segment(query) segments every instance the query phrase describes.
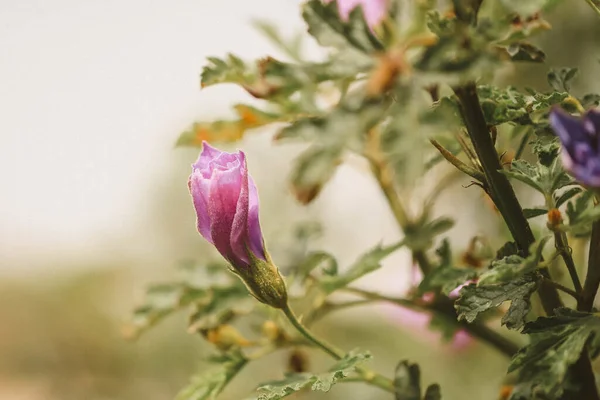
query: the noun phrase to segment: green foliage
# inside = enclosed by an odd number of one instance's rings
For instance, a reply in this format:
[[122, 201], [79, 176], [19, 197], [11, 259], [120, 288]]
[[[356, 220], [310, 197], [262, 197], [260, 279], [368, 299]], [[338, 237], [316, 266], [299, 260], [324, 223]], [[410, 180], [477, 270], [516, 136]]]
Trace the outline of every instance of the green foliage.
[[559, 69], [553, 69], [547, 74], [548, 83], [554, 90], [559, 91], [565, 92], [569, 92], [571, 87], [571, 81], [576, 77], [579, 72], [577, 68], [561, 68]]
[[436, 252], [440, 259], [438, 266], [430, 273], [424, 277], [419, 286], [419, 293], [423, 294], [430, 291], [440, 290], [443, 294], [447, 295], [461, 285], [476, 277], [478, 274], [477, 270], [470, 268], [458, 268], [453, 265], [450, 247], [448, 240], [444, 239], [442, 243]]
[[516, 280], [494, 285], [478, 286], [474, 284], [469, 285], [461, 289], [460, 295], [455, 304], [459, 319], [469, 322], [473, 322], [477, 317], [481, 313], [496, 307], [507, 301], [511, 302], [510, 307], [502, 319], [502, 324], [507, 326], [510, 329], [519, 329], [524, 325], [525, 319], [531, 308], [531, 297], [536, 290], [538, 285], [537, 277], [530, 275]]
[[569, 381], [573, 378], [569, 369], [579, 358], [584, 350], [595, 356], [600, 350], [600, 318], [593, 314], [583, 313], [565, 308], [556, 310], [554, 317], [542, 317], [532, 322], [527, 323], [522, 332], [531, 336], [531, 343], [519, 351], [512, 360], [508, 372], [518, 370], [520, 383], [511, 398], [516, 399], [530, 399], [534, 394], [539, 395], [543, 394], [557, 400], [570, 385]]
[[318, 374], [304, 373], [287, 374], [283, 380], [273, 381], [260, 385], [257, 390], [258, 394], [250, 399], [255, 400], [278, 400], [293, 394], [307, 387], [314, 391], [319, 391], [328, 392], [333, 385], [352, 375], [358, 365], [366, 361], [371, 359], [371, 355], [367, 353], [351, 352], [335, 364], [326, 372]]
[[408, 361], [402, 361], [397, 365], [394, 379], [395, 395], [395, 400], [441, 400], [441, 392], [438, 384], [429, 385], [426, 389], [424, 394], [422, 394], [421, 383], [421, 374], [419, 366], [416, 364], [409, 363]]
[[518, 180], [535, 189], [545, 195], [553, 195], [555, 191], [564, 187], [575, 183], [571, 177], [566, 174], [559, 159], [555, 159], [551, 166], [546, 166], [540, 163], [533, 165], [524, 160], [516, 160], [512, 162], [509, 170], [501, 170], [505, 175]]
[[320, 285], [326, 293], [331, 293], [341, 288], [345, 287], [352, 282], [369, 273], [381, 268], [381, 261], [386, 257], [404, 245], [404, 241], [400, 243], [388, 246], [383, 246], [379, 245], [363, 255], [352, 265], [344, 272], [340, 274], [329, 274], [322, 277], [319, 282]]
[[242, 368], [246, 365], [247, 361], [241, 353], [235, 351], [222, 356], [214, 361], [218, 361], [218, 365], [205, 372], [202, 372], [192, 378], [190, 384], [178, 393], [176, 400], [215, 400], [230, 381], [239, 373]]
[[595, 205], [593, 199], [595, 194], [591, 191], [584, 191], [582, 194], [567, 203], [566, 213], [569, 221], [567, 226], [564, 227], [564, 230], [568, 231], [577, 236], [586, 237], [591, 233], [591, 227], [592, 223], [600, 219], [600, 206]]

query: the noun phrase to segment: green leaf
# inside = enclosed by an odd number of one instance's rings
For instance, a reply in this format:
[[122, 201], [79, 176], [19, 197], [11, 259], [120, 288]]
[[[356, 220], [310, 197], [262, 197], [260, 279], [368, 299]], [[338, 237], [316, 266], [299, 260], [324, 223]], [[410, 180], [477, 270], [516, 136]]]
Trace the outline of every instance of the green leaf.
[[441, 246], [436, 251], [441, 260], [439, 265], [423, 278], [418, 289], [421, 294], [431, 291], [440, 290], [443, 294], [447, 295], [461, 285], [476, 277], [478, 273], [475, 269], [469, 268], [458, 268], [453, 266], [452, 261], [449, 243], [447, 239], [443, 239]]
[[569, 221], [568, 225], [563, 228], [578, 237], [585, 237], [590, 235], [592, 225], [595, 221], [600, 220], [600, 206], [594, 204], [593, 198], [594, 196], [593, 192], [589, 191], [584, 191], [577, 197], [567, 203], [566, 213]]
[[557, 69], [553, 69], [548, 73], [547, 78], [548, 82], [551, 87], [557, 91], [569, 92], [571, 87], [571, 81], [577, 76], [579, 71], [578, 68], [559, 68]]
[[433, 384], [428, 386], [423, 397], [422, 398], [421, 379], [421, 375], [419, 365], [410, 363], [407, 361], [401, 361], [396, 368], [394, 380], [395, 396], [395, 400], [441, 400], [441, 392], [438, 384]]
[[331, 293], [345, 286], [367, 274], [373, 272], [381, 267], [381, 261], [386, 257], [404, 245], [404, 241], [396, 244], [388, 246], [383, 246], [379, 245], [360, 257], [349, 269], [340, 275], [332, 276], [325, 276], [321, 278], [319, 282], [324, 291], [328, 293]]
[[297, 268], [295, 273], [301, 281], [304, 281], [314, 269], [319, 269], [328, 275], [336, 275], [338, 271], [338, 265], [336, 259], [330, 254], [326, 252], [318, 251], [309, 254]]
[[525, 259], [517, 255], [511, 255], [498, 260], [492, 261], [490, 269], [480, 275], [477, 285], [482, 286], [501, 283], [507, 283], [512, 281], [517, 278], [535, 271], [541, 260], [543, 249], [551, 236], [547, 236], [530, 245], [529, 256]]
[[477, 89], [478, 95], [480, 99], [481, 106], [488, 125], [496, 125], [511, 121], [517, 120], [528, 114], [526, 107], [527, 103], [526, 96], [519, 92], [515, 88], [510, 86], [504, 89], [489, 85], [480, 85]]
[[421, 378], [420, 369], [417, 364], [412, 364], [407, 361], [401, 361], [396, 368], [394, 382], [396, 400], [421, 400]]
[[289, 42], [281, 38], [281, 36], [275, 24], [273, 24], [268, 21], [259, 19], [253, 21], [253, 26], [275, 45], [291, 58], [296, 61], [301, 61], [301, 46], [304, 35], [297, 35], [294, 39]]
[[547, 214], [548, 210], [544, 207], [536, 207], [534, 208], [527, 208], [523, 209], [523, 213], [526, 218], [528, 219], [537, 217], [543, 215]]
[[430, 221], [420, 221], [411, 226], [405, 228], [405, 236], [404, 241], [407, 247], [408, 247], [412, 250], [424, 250], [430, 248], [436, 236], [438, 236], [450, 229], [454, 225], [454, 221], [451, 218], [441, 217]]
[[350, 14], [348, 22], [342, 21], [339, 16], [336, 2], [329, 2], [326, 4], [320, 0], [311, 0], [303, 5], [303, 17], [308, 26], [308, 31], [317, 41], [321, 46], [328, 47], [333, 47], [339, 50], [347, 50], [351, 48], [358, 50], [362, 52], [370, 53], [383, 50], [383, 46], [379, 41], [372, 33], [365, 21], [362, 11], [362, 7], [356, 7]]
[[351, 352], [340, 360], [325, 373], [317, 374], [307, 373], [289, 374], [282, 380], [274, 381], [263, 384], [257, 388], [258, 395], [246, 400], [276, 400], [281, 399], [301, 390], [306, 387], [310, 387], [314, 391], [319, 391], [328, 392], [334, 384], [350, 376], [355, 370], [357, 365], [371, 359], [371, 355], [368, 353]]
[[146, 297], [143, 305], [136, 308], [133, 312], [133, 316], [130, 323], [127, 328], [127, 336], [133, 339], [137, 338], [143, 333], [160, 322], [166, 317], [196, 301], [204, 299], [207, 295], [207, 290], [200, 288], [195, 288], [182, 283], [172, 283], [168, 284], [160, 284], [149, 287], [146, 293]]
[[221, 360], [221, 364], [204, 373], [204, 371], [193, 377], [189, 385], [178, 393], [176, 400], [215, 400], [231, 380], [239, 373], [242, 368], [246, 365], [247, 361], [240, 352], [233, 352], [228, 354]]
[[507, 301], [511, 302], [509, 309], [502, 319], [502, 324], [507, 326], [510, 329], [519, 329], [524, 325], [526, 317], [531, 307], [531, 295], [536, 291], [538, 284], [538, 280], [536, 276], [532, 274], [515, 280], [504, 283], [484, 286], [479, 286], [472, 284], [462, 288], [460, 292], [460, 297], [456, 300], [455, 305], [458, 315], [458, 320], [465, 320], [470, 323], [474, 321], [479, 314], [496, 307]]
[[513, 61], [520, 61], [542, 63], [545, 61], [546, 56], [544, 52], [540, 49], [534, 45], [528, 42], [522, 41], [517, 41], [510, 44], [506, 49], [507, 52]]
[[215, 328], [220, 325], [229, 322], [238, 315], [248, 313], [255, 304], [248, 294], [248, 290], [242, 283], [236, 285], [220, 287], [216, 286], [210, 287], [206, 292], [206, 296], [200, 301], [194, 302], [194, 309], [189, 318], [188, 325], [188, 332], [201, 332], [210, 329]]
[[[545, 394], [551, 398], [560, 398], [565, 390], [569, 385], [569, 367], [576, 363], [585, 348], [593, 355], [597, 355], [600, 348], [600, 318], [593, 314], [579, 312], [565, 308], [555, 310], [555, 316], [549, 317], [542, 317], [532, 322], [527, 323], [522, 332], [530, 336], [531, 343], [519, 351], [513, 358], [509, 367], [509, 373], [518, 369], [520, 385], [519, 392], [514, 394], [514, 398], [532, 398], [531, 393]], [[564, 398], [574, 398], [569, 395]]]
[[313, 145], [296, 159], [291, 175], [292, 189], [295, 196], [300, 203], [307, 204], [313, 201], [321, 191], [324, 186], [332, 177], [341, 161], [342, 149], [335, 147], [325, 147], [318, 145]]
[[510, 177], [518, 180], [535, 189], [545, 195], [552, 195], [555, 191], [564, 187], [575, 183], [573, 179], [566, 174], [559, 159], [555, 159], [550, 166], [546, 166], [540, 163], [535, 166], [524, 160], [514, 160], [511, 164], [510, 170], [502, 170], [501, 172]]
[[564, 204], [569, 200], [575, 196], [583, 192], [583, 189], [579, 187], [574, 187], [565, 191], [561, 194], [557, 196], [556, 193], [554, 198], [556, 207], [557, 208], [561, 207]]
[[232, 54], [228, 54], [225, 60], [215, 57], [208, 57], [208, 65], [205, 66], [201, 74], [201, 85], [203, 88], [213, 85], [223, 83], [233, 83], [242, 85], [249, 82], [254, 79], [254, 76], [245, 62], [238, 57]]

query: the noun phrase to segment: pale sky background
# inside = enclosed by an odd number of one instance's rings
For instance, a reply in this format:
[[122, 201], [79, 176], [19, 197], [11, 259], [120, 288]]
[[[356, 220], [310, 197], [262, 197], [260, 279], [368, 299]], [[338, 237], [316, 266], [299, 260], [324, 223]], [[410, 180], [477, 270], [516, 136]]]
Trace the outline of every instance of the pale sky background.
[[[156, 208], [152, 196], [172, 173], [174, 163], [180, 166], [194, 161], [194, 152], [173, 149], [177, 136], [195, 120], [225, 117], [234, 103], [249, 97], [233, 85], [199, 90], [199, 74], [207, 56], [221, 56], [230, 51], [248, 60], [278, 52], [251, 26], [251, 19], [261, 18], [275, 22], [285, 36], [305, 30], [299, 11], [300, 0], [52, 0], [0, 0], [0, 225], [0, 274], [36, 271], [77, 266], [80, 260], [109, 259], [113, 255], [132, 259], [134, 264], [172, 265], [178, 256], [152, 228]], [[313, 208], [328, 224], [325, 243], [346, 265], [372, 245], [398, 239], [399, 232], [380, 193], [366, 169], [344, 166]], [[272, 169], [256, 176], [260, 191], [286, 192], [285, 175]], [[284, 149], [268, 155], [278, 165], [290, 164]], [[264, 153], [270, 139], [267, 135], [253, 145]], [[408, 262], [408, 254], [401, 252], [387, 262]], [[452, 211], [458, 219], [473, 213], [467, 208]], [[190, 224], [176, 228], [186, 232], [193, 229], [193, 213], [190, 205]], [[183, 193], [187, 176], [171, 186]], [[470, 238], [463, 234], [454, 243], [465, 244]], [[461, 223], [469, 226], [473, 218], [464, 218]], [[398, 280], [392, 280], [389, 285], [397, 289]]]
[[231, 104], [243, 96], [238, 89], [227, 87], [201, 92], [199, 88], [199, 73], [206, 57], [231, 51], [250, 59], [272, 52], [272, 46], [249, 24], [252, 18], [264, 18], [277, 22], [283, 32], [293, 33], [303, 28], [298, 10], [299, 1], [289, 0], [175, 0], [38, 0], [0, 1], [0, 215], [0, 269], [23, 266], [49, 253], [60, 253], [63, 249], [73, 253], [93, 247], [96, 236], [104, 231], [122, 235], [118, 227], [127, 227], [140, 213], [152, 182], [172, 160], [173, 144], [178, 134], [198, 118], [213, 118], [226, 115]]

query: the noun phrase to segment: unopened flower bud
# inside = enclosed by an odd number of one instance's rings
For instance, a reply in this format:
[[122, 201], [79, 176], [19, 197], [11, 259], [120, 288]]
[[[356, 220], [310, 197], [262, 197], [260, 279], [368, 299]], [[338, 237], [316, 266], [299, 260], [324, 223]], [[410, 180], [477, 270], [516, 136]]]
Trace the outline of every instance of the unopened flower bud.
[[265, 247], [259, 221], [259, 200], [256, 186], [248, 173], [244, 152], [231, 153], [223, 152], [204, 142], [202, 151], [196, 163], [192, 165], [192, 173], [189, 178], [188, 184], [197, 216], [197, 227], [200, 234], [213, 245], [231, 265], [231, 270], [241, 278], [253, 296], [262, 302], [276, 308], [283, 308], [287, 303], [287, 292], [285, 283], [277, 268], [272, 262]]

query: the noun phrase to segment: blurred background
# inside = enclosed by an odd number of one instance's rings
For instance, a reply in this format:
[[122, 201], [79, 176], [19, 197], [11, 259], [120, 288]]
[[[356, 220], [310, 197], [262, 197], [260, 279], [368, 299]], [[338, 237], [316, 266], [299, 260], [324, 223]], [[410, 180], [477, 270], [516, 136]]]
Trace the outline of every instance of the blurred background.
[[[250, 25], [253, 18], [274, 22], [285, 36], [304, 30], [299, 11], [300, 0], [103, 0], [0, 0], [0, 400], [171, 400], [192, 374], [203, 368], [202, 359], [211, 351], [200, 338], [186, 333], [185, 315], [173, 317], [134, 343], [123, 339], [123, 326], [149, 283], [170, 278], [180, 260], [216, 257], [198, 235], [186, 185], [189, 167], [198, 155], [196, 150], [173, 148], [178, 135], [195, 121], [227, 117], [232, 103], [250, 100], [240, 89], [228, 85], [199, 91], [199, 73], [207, 56], [231, 52], [249, 60], [278, 52]], [[271, 146], [272, 129], [263, 129], [250, 133], [239, 146], [247, 152], [250, 168], [260, 190], [262, 226], [276, 260], [292, 239], [288, 228], [297, 221], [319, 221], [324, 231], [313, 247], [327, 249], [345, 266], [378, 242], [390, 242], [401, 236], [374, 181], [359, 163], [344, 165], [314, 204], [301, 208], [290, 195], [286, 181], [292, 159], [299, 149], [291, 145]], [[349, 310], [315, 327], [346, 348], [361, 347], [373, 351], [376, 368], [390, 376], [397, 360], [405, 358], [421, 363], [425, 383], [440, 382], [446, 399], [496, 399], [509, 360], [483, 344], [468, 340], [440, 341], [440, 334], [422, 334], [426, 321], [409, 323], [402, 312], [384, 307]], [[600, 23], [583, 1], [569, 0], [558, 6], [548, 17], [554, 28], [537, 40], [548, 55], [546, 66], [521, 66], [502, 71], [501, 81], [544, 89], [547, 66], [580, 66], [581, 76], [576, 82], [576, 93], [599, 92]], [[464, 248], [484, 221], [495, 222], [494, 214], [474, 191], [464, 191], [458, 182], [437, 211], [458, 218], [453, 243]], [[400, 252], [386, 260], [383, 269], [361, 281], [362, 286], [401, 296], [410, 287], [410, 255]], [[244, 398], [259, 382], [281, 377], [286, 355], [277, 353], [260, 368], [247, 368], [222, 395], [223, 400]], [[373, 389], [348, 384], [335, 387], [328, 398], [387, 398]], [[307, 54], [320, 52], [308, 42]], [[465, 207], [455, 208], [457, 197]]]

